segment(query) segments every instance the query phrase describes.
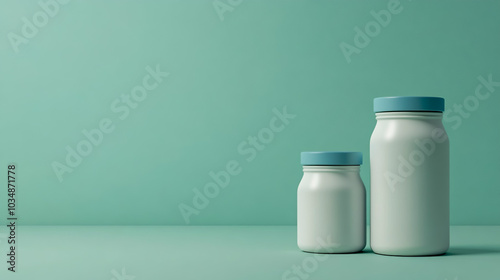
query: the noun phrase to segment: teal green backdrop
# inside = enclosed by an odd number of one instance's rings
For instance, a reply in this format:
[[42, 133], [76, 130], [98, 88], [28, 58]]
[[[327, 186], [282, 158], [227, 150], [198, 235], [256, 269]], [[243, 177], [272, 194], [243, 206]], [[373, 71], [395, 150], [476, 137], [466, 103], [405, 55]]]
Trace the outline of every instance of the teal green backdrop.
[[296, 190], [302, 174], [299, 158], [300, 151], [331, 150], [363, 151], [362, 177], [369, 193], [369, 138], [376, 123], [371, 103], [374, 97], [400, 95], [428, 95], [445, 97], [447, 104], [445, 123], [451, 143], [451, 224], [500, 225], [500, 180], [498, 175], [500, 152], [500, 1], [297, 1], [240, 0], [192, 1], [41, 1], [2, 1], [0, 5], [0, 169], [0, 217], [4, 223], [7, 216], [7, 164], [16, 164], [17, 216], [21, 224], [152, 225], [293, 225], [296, 220]]

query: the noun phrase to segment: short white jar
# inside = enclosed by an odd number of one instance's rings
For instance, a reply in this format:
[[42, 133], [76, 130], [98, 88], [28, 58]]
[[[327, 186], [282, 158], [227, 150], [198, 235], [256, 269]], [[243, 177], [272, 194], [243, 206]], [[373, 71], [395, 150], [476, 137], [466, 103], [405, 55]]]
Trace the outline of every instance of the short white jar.
[[301, 158], [304, 174], [298, 188], [297, 199], [297, 224], [298, 246], [302, 251], [317, 253], [352, 253], [362, 251], [366, 244], [366, 191], [359, 174], [362, 161], [362, 154], [358, 152], [302, 152]]

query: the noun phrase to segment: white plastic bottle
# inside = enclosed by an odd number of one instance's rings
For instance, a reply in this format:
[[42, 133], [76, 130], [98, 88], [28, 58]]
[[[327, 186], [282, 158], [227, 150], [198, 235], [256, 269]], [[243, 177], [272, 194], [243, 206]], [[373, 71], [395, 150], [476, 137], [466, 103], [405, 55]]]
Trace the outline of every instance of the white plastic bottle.
[[449, 247], [449, 140], [442, 123], [442, 113], [444, 109], [444, 99], [436, 97], [384, 97], [373, 100], [377, 123], [372, 135], [370, 145], [371, 181], [371, 218], [370, 225], [372, 250], [378, 254], [407, 256], [436, 255], [445, 253]]
[[352, 253], [361, 251], [366, 245], [366, 205], [366, 192], [359, 173], [362, 162], [362, 154], [357, 152], [302, 152], [301, 157], [301, 162], [303, 166], [304, 174], [298, 188], [297, 222], [298, 246], [302, 251], [320, 253]]

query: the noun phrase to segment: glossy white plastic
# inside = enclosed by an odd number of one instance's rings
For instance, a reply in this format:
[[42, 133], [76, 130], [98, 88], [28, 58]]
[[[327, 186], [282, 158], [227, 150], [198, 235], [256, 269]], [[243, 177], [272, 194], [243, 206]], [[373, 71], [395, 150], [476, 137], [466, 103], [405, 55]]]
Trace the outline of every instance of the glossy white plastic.
[[303, 166], [304, 174], [298, 188], [298, 218], [297, 222], [298, 232], [298, 246], [302, 251], [320, 253], [352, 253], [361, 251], [366, 245], [366, 205], [366, 195], [365, 188], [359, 174], [360, 166]]
[[449, 140], [442, 123], [442, 112], [381, 112], [376, 114], [377, 123], [372, 135], [370, 145], [371, 184], [370, 189], [371, 195], [371, 247], [374, 252], [379, 254], [408, 256], [431, 255], [437, 255], [445, 253], [449, 246]]

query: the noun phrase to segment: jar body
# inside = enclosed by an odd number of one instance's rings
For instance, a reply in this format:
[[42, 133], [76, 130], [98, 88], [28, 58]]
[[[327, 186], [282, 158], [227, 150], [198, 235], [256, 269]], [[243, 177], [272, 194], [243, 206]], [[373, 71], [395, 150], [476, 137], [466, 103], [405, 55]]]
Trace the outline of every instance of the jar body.
[[449, 140], [442, 123], [442, 112], [384, 112], [376, 114], [377, 124], [371, 137], [370, 146], [371, 180], [371, 249], [378, 254], [411, 256], [426, 255], [437, 255], [445, 253], [449, 247]]
[[297, 200], [297, 224], [298, 246], [302, 251], [320, 253], [345, 253], [360, 252], [366, 245], [366, 218], [365, 209], [366, 195], [365, 188], [359, 174], [359, 166], [304, 166], [304, 175], [298, 187]]

